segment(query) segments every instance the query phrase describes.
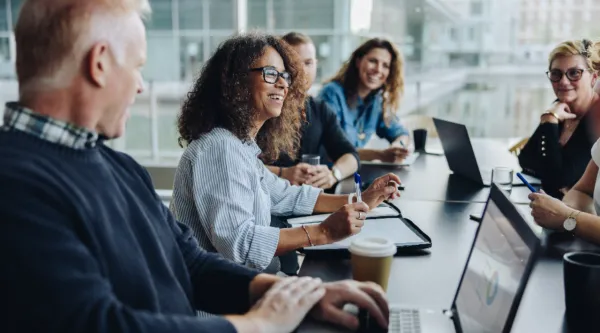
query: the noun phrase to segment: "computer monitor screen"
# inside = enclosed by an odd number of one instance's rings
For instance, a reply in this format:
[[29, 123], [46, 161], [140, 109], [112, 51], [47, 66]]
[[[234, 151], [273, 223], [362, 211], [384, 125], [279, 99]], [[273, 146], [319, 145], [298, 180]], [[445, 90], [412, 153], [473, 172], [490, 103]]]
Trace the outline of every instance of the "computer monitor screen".
[[526, 273], [526, 268], [532, 253], [530, 249], [492, 199], [490, 199], [485, 213], [470, 257], [460, 286], [456, 297], [455, 306], [463, 333], [502, 332], [505, 325], [520, 284]]

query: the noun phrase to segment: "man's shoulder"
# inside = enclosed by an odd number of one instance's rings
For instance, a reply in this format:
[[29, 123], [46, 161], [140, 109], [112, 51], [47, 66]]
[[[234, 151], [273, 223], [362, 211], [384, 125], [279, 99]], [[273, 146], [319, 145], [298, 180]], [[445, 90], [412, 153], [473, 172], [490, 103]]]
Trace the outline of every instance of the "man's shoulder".
[[152, 185], [152, 181], [150, 176], [146, 169], [140, 164], [131, 156], [123, 152], [117, 151], [103, 144], [100, 148], [105, 160], [109, 163], [118, 168], [123, 172], [135, 174], [141, 177], [147, 185]]
[[99, 148], [104, 157], [109, 159], [109, 161], [112, 160], [117, 163], [126, 165], [130, 167], [139, 168], [143, 168], [135, 159], [126, 153], [118, 151], [102, 143]]
[[[25, 150], [20, 147], [12, 147], [4, 142], [0, 139], [0, 185], [2, 194], [13, 199], [22, 198], [24, 202], [44, 198], [60, 197], [59, 193], [64, 193], [65, 187], [63, 185], [68, 176], [62, 177], [58, 171], [60, 168], [57, 164], [61, 161], [48, 154], [40, 153], [34, 150]], [[5, 201], [7, 197], [0, 196]]]

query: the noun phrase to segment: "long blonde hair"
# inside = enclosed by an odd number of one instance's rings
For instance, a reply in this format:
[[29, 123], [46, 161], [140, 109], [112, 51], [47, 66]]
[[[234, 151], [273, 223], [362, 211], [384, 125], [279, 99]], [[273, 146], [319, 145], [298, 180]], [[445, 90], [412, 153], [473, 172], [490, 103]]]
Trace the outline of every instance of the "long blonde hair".
[[378, 48], [382, 48], [387, 50], [391, 54], [392, 58], [390, 65], [390, 72], [385, 84], [381, 88], [383, 97], [382, 108], [386, 125], [389, 125], [394, 114], [399, 107], [404, 91], [403, 60], [400, 51], [388, 40], [378, 38], [374, 38], [365, 42], [354, 51], [349, 60], [345, 62], [335, 76], [331, 78], [328, 82], [337, 82], [343, 86], [347, 103], [351, 106], [356, 105], [358, 96], [359, 72], [356, 64], [358, 60], [367, 54], [373, 49]]

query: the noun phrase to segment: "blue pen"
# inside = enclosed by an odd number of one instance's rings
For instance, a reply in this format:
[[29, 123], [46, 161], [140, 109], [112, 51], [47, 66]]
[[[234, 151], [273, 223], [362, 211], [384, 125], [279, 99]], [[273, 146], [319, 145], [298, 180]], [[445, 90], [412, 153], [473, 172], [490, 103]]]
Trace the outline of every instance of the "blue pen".
[[537, 192], [535, 188], [526, 180], [522, 174], [517, 172], [516, 174], [519, 179], [533, 192]]
[[362, 202], [361, 191], [361, 178], [359, 174], [355, 172], [354, 176], [355, 184], [355, 188], [357, 200], [357, 202]]

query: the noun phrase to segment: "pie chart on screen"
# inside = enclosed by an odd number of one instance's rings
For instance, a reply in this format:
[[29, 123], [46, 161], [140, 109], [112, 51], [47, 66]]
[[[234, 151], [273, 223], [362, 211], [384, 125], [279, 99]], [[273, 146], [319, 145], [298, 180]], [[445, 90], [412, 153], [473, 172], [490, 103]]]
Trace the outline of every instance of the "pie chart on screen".
[[485, 298], [487, 306], [492, 305], [498, 293], [499, 277], [498, 271], [494, 271], [491, 275], [488, 281], [488, 283], [486, 291], [486, 298]]

